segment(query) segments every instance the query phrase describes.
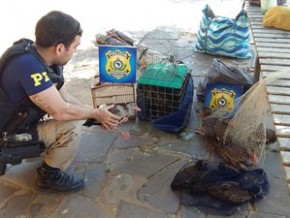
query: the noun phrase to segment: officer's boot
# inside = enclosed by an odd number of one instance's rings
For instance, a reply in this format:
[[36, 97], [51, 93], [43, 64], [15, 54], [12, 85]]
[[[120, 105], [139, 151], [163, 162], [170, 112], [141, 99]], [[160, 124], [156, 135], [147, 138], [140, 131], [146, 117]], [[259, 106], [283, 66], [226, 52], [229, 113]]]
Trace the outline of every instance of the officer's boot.
[[39, 190], [45, 191], [66, 192], [70, 192], [77, 191], [84, 188], [84, 180], [73, 176], [69, 175], [57, 168], [53, 168], [49, 166], [45, 163], [43, 163], [42, 166], [37, 169], [36, 186]]

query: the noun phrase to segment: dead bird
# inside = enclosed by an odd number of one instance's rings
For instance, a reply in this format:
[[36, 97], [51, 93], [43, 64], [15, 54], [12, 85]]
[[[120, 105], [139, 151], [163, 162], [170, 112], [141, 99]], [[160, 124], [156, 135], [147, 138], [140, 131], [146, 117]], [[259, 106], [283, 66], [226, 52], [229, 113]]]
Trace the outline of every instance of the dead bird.
[[184, 189], [191, 189], [198, 181], [200, 177], [201, 176], [206, 172], [207, 172], [209, 168], [208, 164], [204, 161], [202, 160], [198, 160], [196, 163], [192, 162], [190, 162], [184, 165], [178, 172], [175, 176], [171, 184], [171, 186], [172, 190], [176, 191], [180, 191]]
[[254, 151], [250, 148], [243, 148], [229, 144], [219, 144], [216, 148], [219, 155], [229, 164], [237, 168], [246, 169], [250, 166], [254, 166], [257, 165], [258, 160], [257, 156]]
[[[217, 147], [218, 152], [228, 163], [233, 165], [233, 166], [242, 168], [246, 169], [247, 167], [256, 166], [258, 165], [264, 153], [264, 149], [267, 141], [267, 135], [266, 137], [267, 132], [263, 123], [261, 123], [256, 129], [251, 131], [249, 129], [245, 136], [239, 135], [239, 137], [235, 137], [234, 134], [228, 133], [225, 137], [222, 144]], [[233, 129], [228, 132], [235, 130]]]
[[[233, 126], [238, 124], [234, 122], [234, 118], [226, 118], [222, 113], [218, 114], [214, 113], [212, 115], [209, 111], [205, 110], [201, 115], [201, 127], [195, 130], [195, 132], [209, 139], [212, 139], [214, 143], [212, 144], [217, 153], [229, 164], [237, 168], [241, 168], [246, 169], [247, 167], [256, 166], [261, 159], [265, 145], [275, 142], [277, 138], [274, 130], [266, 129], [265, 125], [262, 122], [258, 127], [258, 128], [249, 134], [248, 133], [244, 136], [249, 138], [246, 139], [241, 136], [240, 138], [235, 136], [236, 130]], [[238, 127], [237, 130], [241, 130]]]
[[[131, 102], [130, 103], [124, 104], [114, 104], [114, 106], [108, 110], [110, 111], [110, 112], [120, 117], [121, 117], [120, 123], [124, 123], [124, 122], [128, 121], [128, 119], [134, 116], [135, 116], [135, 112], [140, 110], [136, 105], [135, 103]], [[93, 125], [102, 125], [95, 120], [96, 119], [90, 118], [88, 119], [87, 119], [83, 125], [89, 127]], [[102, 107], [106, 105], [104, 105], [99, 106]]]
[[218, 182], [208, 188], [208, 193], [215, 198], [220, 200], [229, 202], [238, 203], [238, 204], [250, 201], [253, 202], [260, 200], [269, 192], [269, 184], [267, 176], [265, 172], [261, 169], [256, 169], [252, 170], [244, 170], [240, 171], [238, 178], [233, 181], [224, 181]]
[[220, 113], [213, 113], [211, 109], [206, 107], [203, 107], [200, 112], [199, 114], [200, 120], [200, 127], [194, 130], [194, 132], [204, 137], [215, 140], [215, 141], [220, 142], [222, 141], [226, 130], [229, 124], [230, 124], [231, 118], [226, 117], [222, 110]]
[[223, 141], [224, 135], [228, 126], [230, 123], [231, 119], [229, 118], [220, 118], [212, 116], [208, 116], [210, 117], [205, 117], [205, 118], [201, 120], [201, 127], [197, 129], [193, 130], [197, 133], [205, 137], [214, 139], [215, 140], [218, 142], [219, 142]]
[[269, 144], [271, 144], [277, 141], [277, 139], [276, 132], [274, 130], [270, 129], [266, 129], [266, 142], [267, 146]]
[[187, 164], [178, 171], [171, 184], [172, 191], [176, 191], [180, 194], [181, 202], [185, 207], [196, 207], [207, 213], [211, 213], [217, 215], [232, 215], [235, 211], [236, 213], [239, 206], [248, 202], [256, 202], [264, 198], [264, 197], [269, 191], [269, 185], [267, 175], [262, 169], [246, 170], [238, 170], [224, 163], [216, 163], [203, 160], [197, 160], [196, 165], [192, 163]]
[[[232, 181], [222, 181], [224, 182], [220, 182], [213, 185], [208, 188], [209, 195], [213, 196], [215, 198], [220, 200], [233, 202], [236, 203], [243, 203], [248, 201], [252, 199], [253, 196], [252, 195], [248, 190], [245, 190], [241, 188], [238, 182]], [[257, 189], [257, 193], [261, 192], [259, 191], [261, 190]]]
[[[116, 104], [111, 108], [108, 110], [112, 113], [122, 118], [119, 120], [119, 124], [121, 124], [126, 122], [131, 118], [129, 117], [135, 116], [136, 111], [140, 111], [141, 109], [134, 103], [128, 103], [124, 105], [120, 105]], [[114, 131], [118, 134], [125, 140], [127, 140], [131, 138], [130, 133], [127, 131], [122, 131], [119, 127], [112, 131]], [[91, 118], [89, 119], [87, 119], [83, 125], [89, 127], [93, 125], [102, 125], [95, 120], [96, 119]]]

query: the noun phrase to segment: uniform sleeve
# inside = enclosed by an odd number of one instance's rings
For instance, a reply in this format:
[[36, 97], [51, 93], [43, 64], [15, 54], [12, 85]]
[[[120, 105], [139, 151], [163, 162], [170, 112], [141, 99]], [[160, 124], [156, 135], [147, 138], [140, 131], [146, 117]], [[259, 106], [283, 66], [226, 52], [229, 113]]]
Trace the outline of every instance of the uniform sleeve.
[[16, 74], [17, 81], [22, 88], [23, 88], [27, 95], [33, 95], [38, 93], [52, 86], [53, 84], [49, 78], [46, 69], [42, 63], [37, 59], [34, 57], [30, 55], [25, 55], [15, 60], [17, 61], [12, 65], [16, 68], [14, 72], [18, 72], [17, 76]]

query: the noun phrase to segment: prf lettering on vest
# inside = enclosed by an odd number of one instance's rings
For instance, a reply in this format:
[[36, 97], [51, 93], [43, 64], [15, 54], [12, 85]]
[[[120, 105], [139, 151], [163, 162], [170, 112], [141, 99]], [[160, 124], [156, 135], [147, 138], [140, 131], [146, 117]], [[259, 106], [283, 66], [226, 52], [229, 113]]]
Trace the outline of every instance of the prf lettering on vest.
[[42, 80], [43, 81], [45, 82], [49, 81], [49, 76], [48, 78], [47, 72], [43, 72], [41, 73], [35, 73], [31, 75], [31, 77], [34, 81], [34, 83], [35, 87], [41, 85]]

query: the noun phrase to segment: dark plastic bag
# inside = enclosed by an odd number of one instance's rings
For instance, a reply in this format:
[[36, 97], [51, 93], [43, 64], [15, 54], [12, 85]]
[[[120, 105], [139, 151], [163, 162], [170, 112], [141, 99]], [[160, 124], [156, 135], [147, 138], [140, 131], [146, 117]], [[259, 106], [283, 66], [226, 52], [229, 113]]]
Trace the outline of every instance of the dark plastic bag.
[[244, 89], [243, 88], [243, 92], [245, 92], [252, 86], [253, 82], [253, 78], [242, 70], [236, 67], [232, 66], [228, 66], [220, 60], [215, 58], [214, 57], [211, 67], [204, 78], [199, 84], [196, 89], [197, 97], [200, 102], [204, 102], [206, 91], [206, 85], [209, 83], [219, 83], [233, 85], [242, 85]]

